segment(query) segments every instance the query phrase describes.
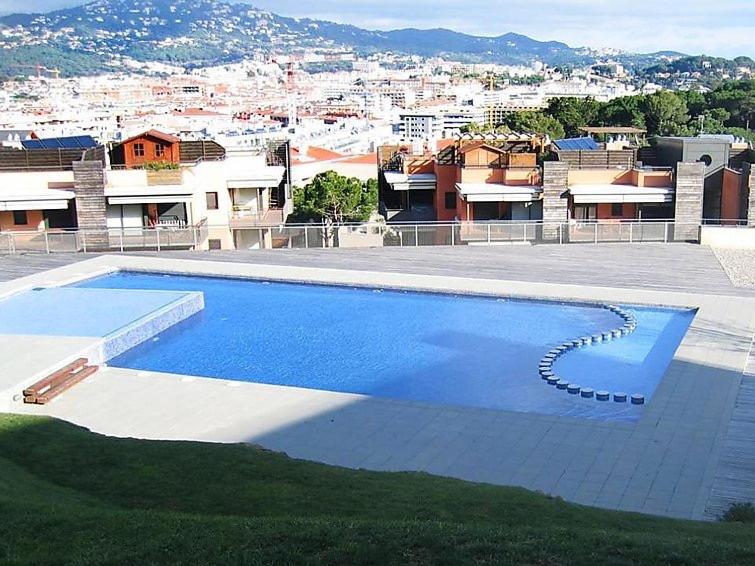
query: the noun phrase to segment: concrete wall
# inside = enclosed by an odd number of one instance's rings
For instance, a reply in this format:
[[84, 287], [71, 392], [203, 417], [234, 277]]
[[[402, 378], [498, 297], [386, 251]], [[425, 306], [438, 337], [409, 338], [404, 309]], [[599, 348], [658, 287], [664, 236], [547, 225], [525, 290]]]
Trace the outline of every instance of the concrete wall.
[[697, 241], [699, 237], [699, 225], [702, 221], [705, 167], [703, 163], [677, 163], [675, 207], [675, 228], [674, 239], [684, 241]]
[[742, 174], [729, 168], [723, 170], [723, 178], [721, 200], [721, 218], [725, 224], [736, 224], [737, 220], [741, 219], [744, 211], [741, 209], [742, 197], [741, 199], [742, 181]]
[[747, 207], [747, 226], [755, 226], [755, 165], [748, 163], [744, 163], [742, 172], [743, 178], [743, 186], [742, 190], [743, 202]]
[[559, 241], [559, 228], [550, 223], [562, 223], [568, 221], [568, 199], [566, 195], [568, 189], [569, 163], [551, 161], [543, 163], [543, 220], [546, 224], [543, 228], [543, 241]]
[[45, 229], [43, 210], [27, 210], [27, 224], [23, 225], [16, 225], [14, 222], [14, 215], [12, 211], [4, 211], [0, 212], [0, 231], [36, 231]]
[[719, 248], [744, 249], [755, 250], [755, 228], [751, 227], [738, 227], [704, 226], [701, 230], [701, 244]]
[[[464, 206], [456, 190], [455, 185], [459, 181], [458, 176], [459, 169], [454, 165], [436, 165], [435, 169], [436, 179], [435, 205], [437, 220], [442, 221], [452, 221], [460, 212]], [[445, 192], [451, 192], [455, 193], [456, 209], [445, 209]]]

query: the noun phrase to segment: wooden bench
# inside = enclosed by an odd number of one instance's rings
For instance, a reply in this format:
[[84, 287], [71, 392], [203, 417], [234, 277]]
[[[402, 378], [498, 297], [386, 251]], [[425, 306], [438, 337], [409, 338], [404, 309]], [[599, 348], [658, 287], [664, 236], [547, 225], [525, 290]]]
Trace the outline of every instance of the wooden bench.
[[31, 404], [45, 404], [62, 393], [97, 371], [98, 366], [89, 366], [87, 358], [80, 358], [60, 369], [41, 380], [30, 387], [23, 390], [24, 403]]

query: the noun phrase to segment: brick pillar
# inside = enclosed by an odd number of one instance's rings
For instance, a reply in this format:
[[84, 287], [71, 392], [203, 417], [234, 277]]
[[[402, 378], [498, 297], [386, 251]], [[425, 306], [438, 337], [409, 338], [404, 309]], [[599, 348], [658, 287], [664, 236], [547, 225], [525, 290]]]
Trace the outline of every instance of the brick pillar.
[[677, 163], [676, 180], [675, 207], [675, 220], [674, 239], [680, 241], [699, 241], [699, 235], [703, 212], [705, 166], [702, 162], [684, 163]]
[[559, 228], [557, 224], [568, 222], [568, 180], [569, 164], [565, 162], [553, 161], [545, 161], [543, 165], [543, 229], [542, 240], [546, 242], [559, 242]]
[[755, 227], [755, 167], [752, 163], [743, 163], [742, 178], [742, 188], [744, 207], [748, 226]]
[[87, 250], [100, 250], [109, 248], [106, 215], [106, 200], [104, 192], [105, 184], [105, 170], [101, 161], [78, 161], [73, 163], [74, 187], [78, 227], [82, 230], [91, 231], [81, 236], [85, 239]]

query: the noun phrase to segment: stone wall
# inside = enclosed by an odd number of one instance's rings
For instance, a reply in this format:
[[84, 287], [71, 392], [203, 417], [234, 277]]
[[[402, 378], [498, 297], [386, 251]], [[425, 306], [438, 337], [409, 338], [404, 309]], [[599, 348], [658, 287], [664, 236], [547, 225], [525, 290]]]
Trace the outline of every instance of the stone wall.
[[699, 241], [703, 209], [705, 166], [700, 162], [693, 163], [678, 163], [676, 175], [676, 191], [674, 239], [680, 241]]
[[755, 166], [750, 163], [743, 163], [742, 174], [742, 190], [743, 198], [746, 209], [747, 226], [755, 227]]
[[109, 243], [106, 215], [106, 198], [104, 193], [105, 183], [105, 170], [102, 162], [98, 161], [73, 161], [74, 188], [78, 226], [80, 230], [89, 231], [82, 235], [82, 248], [85, 241], [87, 250], [108, 249]]
[[568, 180], [569, 164], [564, 162], [549, 161], [543, 163], [543, 220], [544, 224], [542, 237], [543, 241], [549, 242], [559, 241], [559, 230], [558, 223], [566, 223], [568, 219]]

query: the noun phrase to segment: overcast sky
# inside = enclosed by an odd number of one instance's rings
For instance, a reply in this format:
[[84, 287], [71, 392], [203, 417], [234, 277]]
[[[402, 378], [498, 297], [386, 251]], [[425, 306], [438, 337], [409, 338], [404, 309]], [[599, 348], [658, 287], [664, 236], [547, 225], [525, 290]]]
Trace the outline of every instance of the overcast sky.
[[[392, 29], [404, 27], [432, 28], [441, 27], [478, 35], [499, 35], [510, 31], [524, 34], [539, 40], [559, 40], [572, 46], [613, 47], [634, 51], [649, 52], [661, 50], [675, 50], [693, 54], [705, 54], [732, 57], [738, 55], [755, 56], [755, 0], [444, 0], [320, 0], [309, 2], [298, 0], [249, 0], [251, 4], [283, 15], [316, 18], [352, 24], [371, 29]], [[84, 3], [80, 0], [0, 0], [0, 13], [19, 11], [43, 11]]]

